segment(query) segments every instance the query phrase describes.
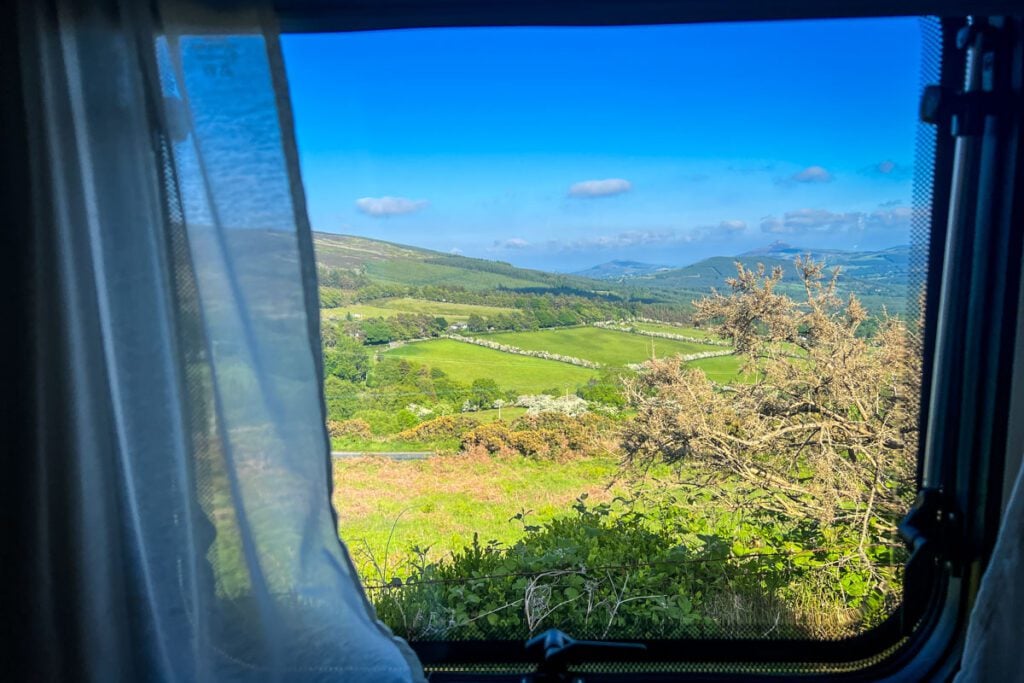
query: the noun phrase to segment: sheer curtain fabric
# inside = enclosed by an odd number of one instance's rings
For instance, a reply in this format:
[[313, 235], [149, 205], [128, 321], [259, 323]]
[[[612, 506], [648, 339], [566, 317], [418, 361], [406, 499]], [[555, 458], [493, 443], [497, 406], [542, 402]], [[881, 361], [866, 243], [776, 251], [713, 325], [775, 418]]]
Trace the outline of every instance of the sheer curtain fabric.
[[32, 627], [37, 642], [53, 642], [54, 656], [40, 678], [167, 681], [416, 680], [423, 674], [411, 651], [376, 620], [338, 536], [330, 503], [330, 466], [322, 403], [315, 270], [292, 133], [287, 88], [272, 15], [257, 3], [103, 2], [58, 0], [20, 5], [35, 169], [39, 287], [47, 293], [38, 312], [40, 347], [38, 377], [48, 388], [37, 430], [41, 433], [37, 557], [40, 583], [32, 588], [40, 619]]

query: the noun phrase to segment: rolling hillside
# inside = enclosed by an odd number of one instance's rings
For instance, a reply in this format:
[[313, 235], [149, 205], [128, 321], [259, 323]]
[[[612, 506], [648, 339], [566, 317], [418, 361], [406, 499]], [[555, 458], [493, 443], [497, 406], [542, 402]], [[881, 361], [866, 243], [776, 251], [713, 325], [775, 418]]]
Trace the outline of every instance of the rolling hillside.
[[504, 262], [466, 257], [361, 237], [314, 232], [313, 236], [317, 262], [319, 266], [360, 275], [369, 282], [413, 287], [435, 285], [459, 286], [472, 290], [503, 288], [517, 290], [571, 288], [589, 292], [598, 289], [606, 290], [608, 286], [587, 278], [519, 268]]
[[[727, 279], [735, 274], [735, 261], [750, 267], [762, 263], [768, 268], [781, 267], [784, 275], [781, 291], [802, 299], [802, 291], [792, 261], [808, 251], [779, 242], [736, 256], [716, 256], [679, 268], [629, 261], [610, 261], [574, 274], [563, 274], [520, 268], [504, 262], [461, 256], [356, 236], [313, 233], [318, 265], [343, 280], [337, 287], [352, 289], [373, 285], [419, 288], [435, 286], [460, 287], [470, 291], [509, 290], [526, 294], [548, 292], [687, 307], [692, 299], [705, 295], [713, 289], [725, 290]], [[878, 251], [809, 250], [813, 257], [842, 268], [840, 295], [856, 293], [870, 310], [879, 314], [883, 308], [898, 313], [905, 309], [910, 250], [906, 245]]]
[[839, 284], [840, 295], [856, 294], [871, 311], [880, 312], [883, 307], [891, 312], [903, 312], [906, 304], [910, 250], [909, 246], [901, 246], [879, 251], [806, 250], [777, 242], [765, 248], [730, 257], [722, 256], [708, 258], [691, 265], [629, 280], [632, 285], [648, 287], [652, 292], [671, 292], [675, 297], [693, 298], [714, 289], [723, 290], [727, 288], [726, 280], [736, 274], [736, 261], [751, 269], [761, 263], [769, 270], [777, 266], [783, 270], [782, 291], [798, 299], [802, 298], [802, 287], [793, 263], [796, 257], [809, 252], [814, 259], [824, 261], [829, 268], [837, 267], [841, 269]]
[[600, 280], [615, 280], [653, 274], [662, 271], [672, 270], [671, 266], [653, 264], [641, 262], [624, 260], [612, 260], [575, 273], [575, 275]]

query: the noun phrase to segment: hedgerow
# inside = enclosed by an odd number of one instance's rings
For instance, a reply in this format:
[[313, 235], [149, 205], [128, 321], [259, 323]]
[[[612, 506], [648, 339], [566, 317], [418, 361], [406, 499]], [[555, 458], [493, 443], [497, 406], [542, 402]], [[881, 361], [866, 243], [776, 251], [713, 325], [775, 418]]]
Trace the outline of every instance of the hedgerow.
[[708, 501], [720, 494], [697, 490], [661, 496], [658, 500], [639, 499], [589, 505], [582, 494], [569, 513], [538, 526], [530, 524], [526, 511], [509, 521], [524, 525], [524, 538], [510, 547], [478, 540], [440, 561], [428, 562], [423, 548], [412, 548], [405, 577], [380, 575], [366, 585], [380, 617], [400, 635], [410, 639], [521, 639], [553, 626], [579, 637], [636, 639], [693, 636], [756, 637], [760, 636], [834, 638], [853, 634], [884, 619], [893, 607], [891, 587], [903, 552], [888, 547], [870, 566], [859, 559], [854, 539], [829, 538], [826, 528], [783, 520], [774, 515], [718, 511], [709, 515]]

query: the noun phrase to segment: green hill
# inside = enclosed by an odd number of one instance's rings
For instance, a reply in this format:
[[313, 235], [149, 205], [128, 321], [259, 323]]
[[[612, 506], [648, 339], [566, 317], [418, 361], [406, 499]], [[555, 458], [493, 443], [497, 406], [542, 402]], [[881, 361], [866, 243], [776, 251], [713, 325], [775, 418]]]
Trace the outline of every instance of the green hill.
[[[583, 272], [594, 277], [555, 273], [516, 267], [508, 263], [450, 254], [363, 237], [316, 232], [312, 234], [322, 284], [342, 290], [357, 290], [374, 285], [386, 288], [420, 288], [412, 296], [430, 299], [438, 296], [422, 291], [433, 287], [458, 288], [479, 293], [501, 291], [528, 294], [565, 294], [616, 301], [627, 300], [642, 304], [662, 304], [687, 310], [690, 301], [708, 294], [712, 289], [725, 290], [727, 279], [735, 275], [736, 260], [751, 268], [762, 262], [767, 268], [781, 267], [784, 275], [780, 291], [800, 299], [803, 293], [792, 260], [808, 251], [779, 242], [736, 256], [716, 256], [678, 269], [615, 261]], [[840, 294], [856, 293], [870, 310], [879, 314], [883, 308], [900, 314], [905, 309], [910, 250], [907, 246], [875, 251], [810, 250], [812, 257], [842, 268]], [[394, 294], [384, 292], [373, 297], [409, 296], [409, 292]], [[492, 303], [487, 301], [465, 301], [460, 303]]]
[[573, 289], [589, 292], [608, 289], [607, 285], [585, 278], [514, 267], [509, 263], [461, 256], [356, 236], [314, 232], [313, 237], [318, 266], [343, 271], [372, 283], [417, 287], [434, 285], [459, 286], [472, 290], [479, 290], [503, 288], [522, 291], [560, 289]]
[[642, 280], [632, 280], [635, 286], [645, 286], [656, 292], [672, 292], [676, 297], [692, 299], [714, 289], [721, 291], [727, 289], [726, 280], [736, 274], [735, 262], [739, 262], [749, 269], [762, 264], [769, 270], [777, 266], [781, 268], [783, 275], [780, 291], [798, 299], [802, 299], [802, 287], [794, 263], [796, 256], [810, 253], [812, 258], [825, 262], [828, 268], [840, 267], [839, 291], [841, 295], [856, 294], [871, 311], [878, 313], [884, 308], [898, 314], [905, 310], [907, 295], [910, 249], [907, 245], [878, 251], [803, 250], [780, 243], [776, 243], [766, 248], [731, 257], [722, 256], [705, 259], [689, 266], [656, 273]]

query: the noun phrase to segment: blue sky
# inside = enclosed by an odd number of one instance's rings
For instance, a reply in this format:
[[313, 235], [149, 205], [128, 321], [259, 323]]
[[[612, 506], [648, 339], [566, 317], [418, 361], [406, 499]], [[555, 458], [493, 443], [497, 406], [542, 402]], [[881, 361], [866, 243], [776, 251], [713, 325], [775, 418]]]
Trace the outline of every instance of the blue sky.
[[919, 76], [920, 29], [916, 18], [657, 27], [434, 29], [283, 37], [283, 41], [310, 217], [315, 230], [359, 235], [553, 270], [572, 271], [615, 258], [681, 266], [711, 255], [733, 255], [780, 239], [796, 246], [871, 249], [907, 243]]

